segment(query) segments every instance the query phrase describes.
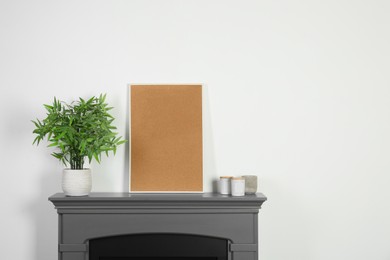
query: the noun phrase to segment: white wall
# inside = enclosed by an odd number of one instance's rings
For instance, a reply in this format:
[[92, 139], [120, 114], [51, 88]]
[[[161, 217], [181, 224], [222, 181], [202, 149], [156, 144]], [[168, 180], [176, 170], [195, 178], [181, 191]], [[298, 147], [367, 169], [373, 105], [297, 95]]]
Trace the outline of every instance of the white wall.
[[[260, 255], [262, 260], [345, 260], [390, 259], [390, 134], [390, 29], [390, 2], [386, 0], [329, 0], [325, 1], [299, 0], [293, 1], [235, 0], [136, 0], [112, 1], [0, 0], [0, 120], [0, 158], [2, 166], [0, 186], [2, 211], [0, 225], [1, 259], [56, 260], [57, 226], [56, 212], [47, 197], [60, 190], [61, 165], [50, 156], [48, 148], [32, 146], [32, 119], [45, 116], [42, 104], [51, 102], [53, 96], [69, 101], [75, 98], [107, 93], [109, 103], [115, 107], [116, 124], [121, 135], [127, 134], [128, 83], [205, 83], [205, 161], [206, 191], [212, 190], [209, 181], [219, 175], [258, 174], [260, 181], [260, 191], [269, 196], [260, 213]], [[125, 191], [128, 178], [128, 152], [123, 146], [116, 157], [105, 159], [101, 165], [94, 164], [94, 191]]]

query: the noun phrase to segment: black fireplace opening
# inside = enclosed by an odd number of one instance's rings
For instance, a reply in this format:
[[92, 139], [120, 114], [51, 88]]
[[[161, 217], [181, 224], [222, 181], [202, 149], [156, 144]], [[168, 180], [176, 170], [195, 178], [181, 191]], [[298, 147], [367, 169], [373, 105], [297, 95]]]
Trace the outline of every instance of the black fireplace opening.
[[104, 260], [214, 260], [218, 258], [216, 258], [210, 257], [212, 258], [206, 257], [207, 258], [201, 257], [202, 258], [194, 257], [153, 257], [114, 257], [110, 257], [106, 258], [104, 257], [99, 259]]
[[89, 260], [228, 260], [228, 239], [186, 234], [134, 234], [132, 235], [124, 235], [98, 238], [89, 240]]

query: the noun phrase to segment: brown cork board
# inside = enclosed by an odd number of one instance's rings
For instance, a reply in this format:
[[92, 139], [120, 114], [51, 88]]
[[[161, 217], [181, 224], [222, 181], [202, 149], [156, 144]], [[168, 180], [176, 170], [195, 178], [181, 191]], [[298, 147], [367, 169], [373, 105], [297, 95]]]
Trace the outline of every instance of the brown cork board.
[[131, 168], [131, 178], [130, 191], [143, 192], [203, 192], [202, 130], [202, 85], [131, 85], [130, 93], [131, 97]]

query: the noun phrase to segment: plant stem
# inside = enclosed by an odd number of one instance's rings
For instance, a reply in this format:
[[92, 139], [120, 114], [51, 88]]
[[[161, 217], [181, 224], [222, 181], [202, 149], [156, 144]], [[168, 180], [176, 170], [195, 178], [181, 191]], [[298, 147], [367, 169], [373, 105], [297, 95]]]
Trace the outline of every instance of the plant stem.
[[[71, 169], [83, 169], [84, 162], [84, 158], [83, 156], [79, 156], [75, 155], [74, 157], [73, 153], [70, 153], [70, 163]], [[74, 154], [78, 154], [77, 152]]]

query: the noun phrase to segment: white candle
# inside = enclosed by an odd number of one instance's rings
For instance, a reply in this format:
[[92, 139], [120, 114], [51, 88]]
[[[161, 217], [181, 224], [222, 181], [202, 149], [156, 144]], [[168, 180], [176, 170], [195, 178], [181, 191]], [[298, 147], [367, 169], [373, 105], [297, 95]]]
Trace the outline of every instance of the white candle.
[[244, 196], [245, 194], [245, 180], [243, 178], [239, 177], [235, 178], [234, 177], [231, 181], [231, 190], [232, 196]]
[[230, 195], [231, 193], [231, 176], [221, 176], [219, 182], [219, 190], [221, 194], [226, 195]]

